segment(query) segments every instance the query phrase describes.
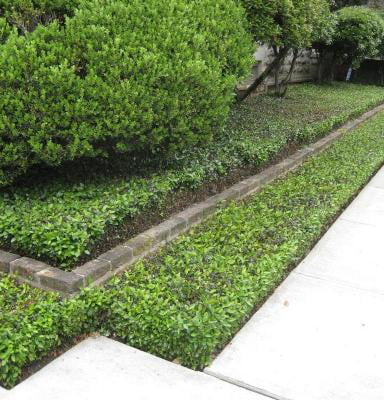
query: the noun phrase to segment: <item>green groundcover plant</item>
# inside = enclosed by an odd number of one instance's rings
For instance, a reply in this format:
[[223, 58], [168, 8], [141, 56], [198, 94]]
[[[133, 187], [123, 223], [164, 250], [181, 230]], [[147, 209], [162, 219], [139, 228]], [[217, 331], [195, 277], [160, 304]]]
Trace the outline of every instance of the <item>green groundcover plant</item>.
[[[34, 178], [18, 187], [14, 186], [0, 191], [0, 246], [40, 259], [44, 259], [52, 264], [68, 270], [74, 267], [80, 258], [91, 251], [94, 245], [103, 240], [110, 226], [117, 227], [127, 218], [132, 218], [142, 214], [152, 207], [163, 208], [171, 194], [183, 190], [195, 190], [204, 184], [225, 176], [235, 169], [262, 167], [292, 144], [310, 141], [328, 132], [335, 126], [379, 103], [384, 101], [384, 93], [381, 87], [339, 84], [331, 86], [318, 86], [311, 84], [293, 86], [288, 97], [283, 102], [268, 94], [251, 98], [234, 108], [229, 122], [224, 130], [220, 131], [210, 145], [176, 152], [165, 160], [161, 158], [154, 164], [135, 164], [129, 160], [125, 162], [115, 171], [111, 169], [111, 163], [101, 165], [94, 174], [88, 173], [78, 179], [69, 178], [63, 173], [55, 172], [51, 180]], [[73, 168], [68, 171], [69, 176], [75, 173]]]
[[249, 317], [252, 312], [281, 281], [287, 273], [308, 251], [329, 224], [384, 162], [384, 113], [381, 113], [340, 139], [324, 152], [309, 159], [296, 171], [270, 185], [244, 203], [234, 204], [220, 211], [207, 222], [179, 239], [150, 260], [139, 262], [121, 278], [115, 278], [104, 288], [87, 289], [74, 298], [60, 301], [57, 296], [24, 286], [17, 285], [9, 278], [0, 278], [0, 381], [3, 385], [12, 386], [20, 376], [24, 367], [74, 336], [94, 331], [120, 339], [126, 343], [170, 360], [178, 359], [183, 365], [198, 369], [206, 365], [214, 352], [222, 348]]
[[[9, 15], [29, 8], [21, 0], [12, 5], [0, 20], [0, 63], [0, 186], [7, 184], [36, 164], [59, 165], [64, 161], [82, 158], [107, 157], [112, 154], [126, 153], [128, 158], [138, 153], [151, 157], [152, 153], [162, 153], [194, 144], [209, 142], [215, 129], [225, 123], [234, 95], [234, 88], [239, 79], [249, 72], [254, 48], [242, 7], [234, 0], [79, 0], [71, 15], [60, 18], [36, 17], [50, 20], [46, 24], [42, 23], [20, 35], [20, 25], [36, 25], [32, 17], [22, 17], [22, 22], [13, 24], [15, 29], [9, 34], [9, 25], [14, 20]], [[41, 9], [65, 15], [65, 2], [26, 2], [37, 12]]]

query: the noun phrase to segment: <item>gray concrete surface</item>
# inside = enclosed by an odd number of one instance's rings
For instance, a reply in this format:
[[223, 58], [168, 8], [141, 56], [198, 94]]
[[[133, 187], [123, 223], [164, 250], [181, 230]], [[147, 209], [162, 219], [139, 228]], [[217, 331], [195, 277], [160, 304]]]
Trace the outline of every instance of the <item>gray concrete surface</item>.
[[384, 189], [384, 168], [382, 168], [369, 183], [368, 186], [368, 187], [372, 187]]
[[384, 235], [384, 226], [382, 229], [378, 227], [348, 221], [340, 219], [335, 223], [318, 244], [295, 271], [307, 275], [344, 283], [357, 288], [373, 291], [384, 294], [384, 259], [383, 255]]
[[306, 400], [384, 400], [384, 348], [382, 341], [384, 330], [383, 308], [384, 302], [384, 169], [383, 167], [319, 242], [312, 251], [210, 366], [206, 369], [207, 373], [257, 392], [267, 394], [276, 399]]
[[87, 339], [48, 365], [33, 376], [10, 391], [3, 400], [97, 400], [101, 399], [126, 400], [171, 400], [175, 399], [192, 400], [265, 400], [265, 398], [245, 389], [237, 387], [202, 373], [196, 372], [137, 350], [120, 343], [104, 337]]
[[384, 296], [324, 280], [296, 274], [292, 274], [233, 340], [205, 372], [241, 386], [249, 388], [259, 393], [271, 394], [275, 399], [307, 400], [384, 400], [384, 375], [383, 371], [384, 349], [382, 342], [384, 335], [384, 322], [381, 316], [384, 305]]
[[384, 227], [384, 190], [379, 188], [368, 185], [346, 211], [342, 214], [341, 219], [379, 227]]
[[0, 386], [0, 400], [2, 400], [4, 398], [8, 391]]

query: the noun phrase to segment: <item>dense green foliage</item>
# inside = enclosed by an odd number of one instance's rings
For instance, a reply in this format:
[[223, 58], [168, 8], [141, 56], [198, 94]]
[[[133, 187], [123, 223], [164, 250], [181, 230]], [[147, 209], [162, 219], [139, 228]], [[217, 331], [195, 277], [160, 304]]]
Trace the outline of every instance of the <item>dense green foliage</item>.
[[[293, 87], [289, 97], [283, 102], [272, 96], [266, 95], [251, 98], [233, 109], [231, 120], [224, 131], [220, 131], [209, 146], [176, 153], [165, 162], [153, 166], [124, 164], [116, 171], [111, 170], [110, 164], [101, 167], [93, 174], [82, 176], [74, 181], [64, 175], [55, 174], [52, 180], [32, 179], [30, 183], [0, 191], [0, 246], [12, 247], [13, 251], [24, 253], [36, 258], [42, 258], [62, 268], [69, 269], [74, 266], [79, 258], [90, 250], [95, 241], [103, 239], [109, 225], [119, 225], [126, 217], [134, 217], [155, 206], [161, 208], [168, 195], [184, 189], [195, 189], [205, 183], [227, 175], [236, 168], [254, 168], [264, 165], [293, 143], [311, 140], [328, 132], [335, 126], [379, 103], [384, 101], [384, 93], [379, 87], [339, 84], [325, 87], [306, 84]], [[74, 175], [74, 170], [69, 168], [68, 175]]]
[[50, 350], [59, 347], [65, 339], [92, 332], [101, 321], [99, 317], [101, 303], [97, 292], [86, 292], [75, 299], [61, 302], [56, 294], [45, 292], [32, 288], [28, 285], [18, 285], [11, 279], [0, 275], [0, 386], [13, 386], [22, 373], [22, 368], [38, 359]]
[[337, 11], [337, 28], [333, 39], [332, 48], [335, 53], [336, 59], [340, 62], [344, 62], [357, 68], [364, 59], [374, 57], [378, 55], [380, 47], [384, 40], [384, 20], [378, 15], [376, 11], [363, 7], [347, 7]]
[[282, 0], [271, 1], [255, 0], [241, 0], [244, 6], [251, 26], [251, 30], [256, 40], [262, 43], [272, 46], [294, 48], [305, 48], [310, 46], [313, 41], [317, 39], [316, 34], [329, 24], [330, 10], [328, 0], [294, 0], [290, 1]]
[[[330, 11], [330, 4], [328, 0], [278, 0], [274, 1], [254, 0], [242, 0], [250, 23], [251, 31], [257, 41], [272, 48], [274, 57], [263, 72], [248, 88], [245, 93], [239, 95], [239, 99], [244, 99], [261, 84], [273, 73], [275, 81], [275, 93], [283, 98], [287, 92], [287, 86], [291, 79], [300, 51], [310, 47], [319, 40], [330, 41], [334, 31], [335, 24]], [[289, 55], [292, 55], [290, 62], [291, 66], [286, 75], [282, 74], [282, 66]]]
[[5, 18], [0, 17], [0, 45], [2, 45], [8, 38], [12, 31], [12, 28]]
[[64, 16], [73, 14], [73, 12], [79, 3], [79, 0], [0, 0], [0, 17], [5, 17], [8, 23], [16, 28], [19, 34], [25, 34], [34, 30], [40, 24], [46, 25], [55, 20], [59, 20], [63, 21]]
[[16, 286], [11, 279], [0, 278], [0, 382], [10, 387], [20, 375], [22, 367], [46, 354], [67, 338], [94, 330], [104, 334], [118, 337], [129, 344], [171, 360], [175, 359], [192, 368], [201, 368], [209, 361], [213, 351], [220, 350], [249, 316], [256, 305], [260, 304], [285, 275], [306, 253], [332, 220], [384, 161], [384, 112], [338, 140], [323, 153], [308, 160], [297, 171], [278, 181], [265, 187], [261, 192], [242, 204], [233, 204], [222, 210], [205, 224], [191, 231], [151, 260], [137, 264], [121, 278], [112, 280], [106, 288], [88, 289], [75, 298], [59, 302], [55, 296], [23, 286]]
[[209, 142], [215, 129], [224, 124], [234, 97], [233, 90], [238, 79], [249, 72], [253, 46], [242, 7], [234, 0], [146, 0], [82, 0], [72, 17], [67, 17], [64, 23], [57, 19], [47, 25], [40, 25], [33, 32], [23, 35], [12, 33], [0, 48], [0, 185], [8, 183], [35, 164], [59, 165], [64, 161], [87, 157], [103, 157], [120, 152], [128, 153], [128, 157], [137, 156], [137, 152], [164, 152], [196, 143]]
[[331, 9], [333, 10], [337, 10], [345, 7], [356, 6], [360, 6], [365, 5], [367, 4], [367, 0], [330, 0], [331, 4]]

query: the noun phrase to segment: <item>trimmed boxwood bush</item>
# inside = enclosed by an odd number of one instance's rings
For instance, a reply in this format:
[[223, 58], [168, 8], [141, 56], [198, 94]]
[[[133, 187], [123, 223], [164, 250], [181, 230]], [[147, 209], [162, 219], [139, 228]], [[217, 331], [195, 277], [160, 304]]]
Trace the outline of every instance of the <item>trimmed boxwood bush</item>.
[[27, 35], [11, 34], [0, 50], [0, 184], [6, 184], [35, 164], [58, 165], [64, 161], [85, 157], [103, 157], [118, 152], [161, 152], [209, 141], [213, 132], [225, 122], [233, 96], [233, 89], [238, 79], [249, 71], [253, 46], [242, 8], [233, 0], [101, 0], [83, 0], [72, 18], [66, 17], [65, 24], [57, 20], [46, 26], [41, 25]]
[[12, 30], [12, 28], [4, 17], [0, 17], [0, 45], [2, 45], [6, 41]]
[[79, 4], [79, 0], [0, 0], [0, 15], [6, 18], [7, 22], [17, 28], [18, 34], [25, 34], [34, 30], [40, 24], [48, 24], [56, 19], [63, 20], [63, 16], [72, 14], [75, 9]]
[[335, 52], [339, 62], [345, 62], [349, 65], [352, 65], [357, 68], [364, 59], [374, 57], [378, 55], [381, 45], [384, 40], [384, 21], [375, 10], [364, 7], [347, 7], [340, 9], [337, 13], [338, 22], [333, 42], [332, 47]]
[[325, 82], [334, 80], [335, 78], [344, 80], [349, 68], [357, 69], [363, 60], [369, 58], [379, 57], [382, 50], [384, 39], [384, 22], [381, 16], [376, 10], [365, 7], [354, 6], [338, 9], [344, 4], [356, 4], [361, 3], [358, 1], [336, 1], [333, 8], [339, 10], [331, 14], [335, 22], [334, 29], [330, 37], [326, 34], [320, 35], [319, 39], [314, 45], [319, 55], [319, 69], [318, 77], [320, 82]]

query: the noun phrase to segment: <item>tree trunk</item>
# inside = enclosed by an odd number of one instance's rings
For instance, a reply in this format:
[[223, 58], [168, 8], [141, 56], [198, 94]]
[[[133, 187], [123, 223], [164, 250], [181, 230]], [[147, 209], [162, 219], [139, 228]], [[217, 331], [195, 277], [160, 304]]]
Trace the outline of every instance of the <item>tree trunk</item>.
[[282, 79], [278, 85], [276, 92], [276, 95], [282, 98], [286, 95], [288, 88], [288, 84], [290, 83], [296, 64], [298, 58], [300, 53], [298, 49], [294, 49], [293, 53], [293, 57], [291, 63], [289, 71], [285, 79]]
[[237, 93], [237, 97], [238, 101], [242, 101], [246, 99], [252, 92], [258, 88], [279, 65], [280, 64], [282, 59], [285, 59], [288, 53], [289, 49], [287, 48], [282, 48], [278, 53], [278, 55], [273, 61], [257, 79], [250, 85], [246, 91], [239, 93]]
[[318, 77], [318, 81], [320, 84], [332, 82], [335, 78], [335, 61], [334, 52], [329, 49], [325, 48], [320, 50], [319, 51], [319, 62]]
[[288, 52], [283, 56], [285, 57], [279, 57], [280, 51], [275, 45], [273, 48], [275, 58], [279, 60], [275, 68], [274, 73], [274, 78], [275, 94], [279, 93], [280, 91], [280, 79], [281, 67], [284, 65], [285, 59], [288, 54]]

